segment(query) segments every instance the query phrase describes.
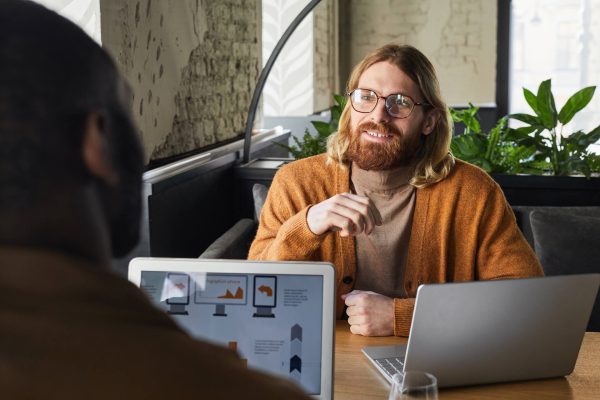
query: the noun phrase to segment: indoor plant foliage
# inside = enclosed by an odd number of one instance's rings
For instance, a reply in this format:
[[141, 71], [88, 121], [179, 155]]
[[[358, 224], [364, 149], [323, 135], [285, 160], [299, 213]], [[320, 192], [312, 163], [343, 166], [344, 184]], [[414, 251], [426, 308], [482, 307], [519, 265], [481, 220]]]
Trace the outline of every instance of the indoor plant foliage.
[[337, 131], [340, 117], [348, 98], [344, 96], [333, 94], [336, 104], [330, 108], [331, 115], [331, 119], [329, 123], [321, 121], [311, 121], [311, 123], [317, 131], [317, 135], [313, 137], [307, 128], [301, 141], [296, 137], [292, 135], [295, 145], [288, 146], [282, 145], [293, 155], [295, 159], [299, 159], [308, 157], [326, 152], [326, 145], [328, 137], [333, 133]]
[[588, 177], [594, 172], [599, 172], [599, 156], [589, 152], [589, 146], [600, 139], [600, 125], [589, 132], [578, 130], [567, 136], [563, 135], [563, 127], [570, 122], [576, 114], [588, 105], [594, 94], [596, 87], [592, 86], [582, 89], [571, 96], [560, 110], [557, 110], [551, 88], [551, 80], [545, 80], [540, 85], [536, 94], [525, 88], [523, 90], [525, 99], [535, 114], [513, 114], [508, 117], [525, 123], [525, 126], [515, 129], [512, 139], [520, 145], [535, 146], [536, 151], [531, 164], [537, 168], [540, 173], [547, 173], [555, 175], [567, 175], [582, 174]]
[[488, 133], [481, 131], [478, 115], [479, 108], [469, 102], [469, 108], [462, 110], [449, 109], [453, 122], [462, 122], [465, 127], [463, 132], [453, 137], [451, 144], [451, 152], [457, 157], [480, 167], [489, 173], [506, 173], [511, 174], [536, 172], [530, 161], [536, 150], [535, 146], [516, 143], [514, 139], [519, 134], [513, 129], [508, 128], [507, 117], [501, 118], [493, 129]]
[[[451, 145], [452, 153], [459, 158], [479, 166], [490, 173], [502, 173], [515, 174], [519, 173], [557, 175], [573, 175], [582, 174], [588, 177], [595, 172], [600, 172], [600, 156], [589, 152], [589, 146], [600, 139], [600, 126], [587, 133], [580, 130], [573, 132], [570, 136], [563, 135], [564, 126], [570, 122], [576, 114], [588, 105], [595, 93], [595, 86], [587, 87], [577, 92], [569, 98], [560, 111], [557, 110], [551, 88], [551, 80], [545, 80], [540, 84], [537, 95], [524, 87], [524, 95], [534, 114], [513, 114], [499, 120], [496, 126], [488, 133], [482, 132], [477, 116], [478, 108], [470, 104], [468, 109], [460, 111], [449, 109], [454, 122], [462, 122], [465, 126], [465, 130], [453, 138]], [[508, 127], [507, 117], [523, 122], [524, 126], [513, 128]]]

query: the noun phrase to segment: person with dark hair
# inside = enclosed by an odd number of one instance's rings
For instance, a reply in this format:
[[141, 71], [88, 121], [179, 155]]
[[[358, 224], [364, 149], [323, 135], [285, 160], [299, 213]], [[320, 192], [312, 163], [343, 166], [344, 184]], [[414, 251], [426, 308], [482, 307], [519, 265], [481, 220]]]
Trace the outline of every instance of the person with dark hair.
[[30, 398], [143, 399], [188, 398], [225, 399], [307, 399], [293, 383], [248, 370], [240, 359], [228, 350], [195, 340], [182, 331], [165, 313], [156, 309], [139, 289], [109, 270], [111, 256], [125, 255], [138, 242], [143, 155], [130, 111], [131, 93], [109, 56], [78, 27], [54, 13], [29, 1], [1, 0], [0, 5], [0, 395], [3, 399]]
[[272, 260], [311, 260], [333, 262], [337, 273], [337, 316], [342, 319], [346, 314], [352, 333], [371, 336], [409, 336], [417, 290], [420, 284], [531, 277], [543, 275], [541, 265], [519, 230], [512, 212], [499, 186], [481, 169], [454, 158], [450, 152], [451, 121], [447, 107], [442, 98], [434, 67], [424, 54], [412, 46], [390, 44], [370, 52], [354, 69], [347, 84], [347, 102], [340, 118], [339, 130], [328, 139], [327, 153], [290, 163], [278, 171], [271, 186], [261, 214], [259, 228], [249, 253], [249, 259]]

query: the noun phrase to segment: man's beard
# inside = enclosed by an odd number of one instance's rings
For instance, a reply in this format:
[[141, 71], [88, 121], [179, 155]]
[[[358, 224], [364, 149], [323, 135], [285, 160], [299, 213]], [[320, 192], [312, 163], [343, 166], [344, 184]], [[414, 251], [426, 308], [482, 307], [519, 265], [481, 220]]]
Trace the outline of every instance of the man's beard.
[[[387, 170], [403, 166], [407, 166], [411, 164], [420, 146], [421, 135], [414, 135], [413, 138], [408, 138], [398, 129], [394, 126], [386, 124], [379, 124], [371, 121], [367, 121], [358, 125], [351, 133], [351, 137], [349, 147], [347, 153], [347, 157], [361, 169], [374, 171]], [[392, 138], [381, 143], [378, 143], [366, 140], [361, 137], [363, 131], [371, 131], [393, 136]]]

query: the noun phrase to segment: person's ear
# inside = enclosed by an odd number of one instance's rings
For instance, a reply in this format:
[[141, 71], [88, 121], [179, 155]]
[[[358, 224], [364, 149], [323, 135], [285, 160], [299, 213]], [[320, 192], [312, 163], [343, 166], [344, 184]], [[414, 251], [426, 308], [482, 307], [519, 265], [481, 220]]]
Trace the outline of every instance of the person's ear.
[[111, 162], [109, 145], [106, 138], [106, 134], [104, 130], [105, 124], [104, 118], [100, 113], [94, 112], [90, 112], [86, 118], [84, 132], [82, 151], [83, 161], [91, 174], [101, 180], [110, 185], [115, 185], [119, 179], [118, 175]]
[[436, 109], [431, 109], [430, 111], [425, 114], [425, 118], [423, 123], [422, 132], [423, 135], [429, 135], [435, 128], [440, 117], [440, 112]]

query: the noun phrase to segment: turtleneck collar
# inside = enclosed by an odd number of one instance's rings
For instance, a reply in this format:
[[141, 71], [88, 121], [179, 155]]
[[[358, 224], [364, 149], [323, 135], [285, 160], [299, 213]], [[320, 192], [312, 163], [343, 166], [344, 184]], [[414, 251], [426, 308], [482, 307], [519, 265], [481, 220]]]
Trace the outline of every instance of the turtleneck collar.
[[370, 171], [361, 169], [354, 163], [351, 164], [351, 180], [355, 186], [361, 187], [368, 192], [383, 193], [394, 191], [405, 188], [410, 184], [408, 184], [414, 173], [414, 166], [408, 166], [398, 167], [393, 169], [380, 171]]

